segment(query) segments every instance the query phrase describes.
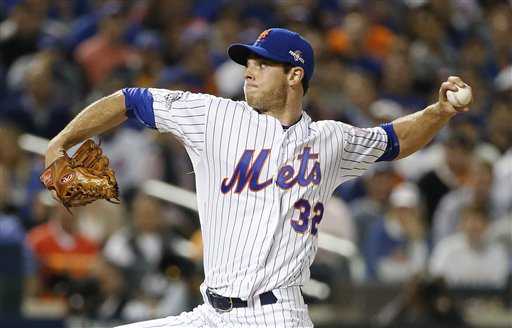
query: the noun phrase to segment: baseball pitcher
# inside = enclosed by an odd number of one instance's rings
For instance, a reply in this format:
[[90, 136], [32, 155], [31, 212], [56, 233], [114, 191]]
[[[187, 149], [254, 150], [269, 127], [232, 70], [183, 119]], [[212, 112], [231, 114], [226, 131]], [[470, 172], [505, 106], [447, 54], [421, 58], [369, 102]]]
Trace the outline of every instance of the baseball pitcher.
[[176, 316], [130, 324], [123, 328], [176, 327], [313, 327], [300, 288], [309, 277], [309, 268], [315, 257], [325, 205], [335, 188], [344, 182], [359, 176], [374, 162], [395, 160], [409, 155], [427, 144], [456, 113], [468, 111], [468, 107], [455, 107], [447, 100], [446, 92], [465, 85], [459, 77], [451, 77], [440, 86], [438, 102], [422, 110], [377, 127], [361, 129], [338, 121], [312, 121], [303, 107], [303, 99], [314, 72], [314, 54], [310, 43], [298, 34], [282, 28], [272, 28], [263, 32], [252, 45], [234, 44], [228, 48], [229, 58], [245, 66], [244, 81], [245, 101], [235, 101], [205, 94], [149, 88], [125, 88], [88, 106], [59, 134], [51, 141], [46, 154], [46, 165], [51, 164], [72, 146], [119, 124], [128, 118], [136, 119], [150, 128], [175, 135], [186, 148], [194, 167], [204, 250], [205, 280], [201, 287], [204, 303], [191, 311]]

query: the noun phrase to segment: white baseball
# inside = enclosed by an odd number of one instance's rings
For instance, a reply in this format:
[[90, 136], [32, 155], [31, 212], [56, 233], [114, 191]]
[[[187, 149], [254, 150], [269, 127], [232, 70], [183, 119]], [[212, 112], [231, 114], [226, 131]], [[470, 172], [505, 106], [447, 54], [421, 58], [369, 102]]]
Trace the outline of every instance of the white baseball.
[[458, 90], [457, 91], [447, 90], [446, 95], [448, 100], [453, 106], [458, 107], [464, 107], [469, 104], [472, 98], [472, 94], [470, 88], [466, 85], [463, 87], [458, 87], [457, 85]]

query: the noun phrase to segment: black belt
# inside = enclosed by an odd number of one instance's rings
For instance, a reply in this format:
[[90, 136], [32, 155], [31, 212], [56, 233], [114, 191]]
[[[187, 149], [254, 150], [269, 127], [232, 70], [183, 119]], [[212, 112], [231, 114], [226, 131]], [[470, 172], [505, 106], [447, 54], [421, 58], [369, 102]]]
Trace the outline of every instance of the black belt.
[[[235, 308], [242, 308], [248, 306], [247, 302], [239, 298], [227, 297], [222, 296], [212, 292], [209, 288], [206, 290], [206, 294], [209, 301], [213, 308], [220, 312], [228, 312]], [[274, 295], [272, 291], [268, 291], [259, 295], [261, 305], [276, 304], [277, 300], [276, 296]]]

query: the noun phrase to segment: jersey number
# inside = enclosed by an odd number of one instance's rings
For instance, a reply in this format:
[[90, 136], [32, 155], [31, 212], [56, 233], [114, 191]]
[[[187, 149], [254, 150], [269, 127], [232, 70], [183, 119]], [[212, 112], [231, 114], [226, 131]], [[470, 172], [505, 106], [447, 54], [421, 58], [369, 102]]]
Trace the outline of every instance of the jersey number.
[[318, 202], [312, 207], [308, 200], [303, 198], [294, 203], [294, 208], [300, 211], [299, 218], [297, 219], [291, 218], [291, 224], [293, 228], [296, 232], [301, 234], [305, 233], [309, 230], [312, 235], [317, 235], [318, 230], [317, 226], [322, 219], [324, 211], [324, 207], [322, 203]]

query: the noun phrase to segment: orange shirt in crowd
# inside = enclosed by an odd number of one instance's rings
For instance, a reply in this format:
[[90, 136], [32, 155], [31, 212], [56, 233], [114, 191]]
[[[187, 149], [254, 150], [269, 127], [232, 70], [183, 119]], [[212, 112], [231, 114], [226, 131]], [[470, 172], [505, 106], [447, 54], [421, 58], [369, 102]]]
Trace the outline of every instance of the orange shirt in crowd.
[[83, 42], [77, 49], [75, 53], [75, 60], [84, 70], [90, 86], [94, 87], [110, 74], [113, 70], [126, 66], [135, 56], [135, 52], [125, 44], [113, 42], [101, 35], [97, 35]]
[[33, 249], [40, 266], [38, 274], [43, 284], [43, 296], [49, 296], [52, 294], [50, 290], [44, 288], [44, 284], [54, 276], [65, 274], [72, 278], [79, 278], [83, 277], [89, 273], [97, 256], [99, 249], [98, 245], [94, 242], [85, 237], [78, 234], [72, 235], [66, 233], [55, 223], [51, 222], [36, 227], [29, 231], [26, 238], [29, 246]]
[[[383, 26], [377, 25], [371, 25], [363, 41], [364, 49], [367, 53], [372, 55], [380, 59], [385, 59], [390, 52], [395, 35], [391, 30]], [[347, 33], [342, 27], [337, 27], [328, 31], [326, 39], [329, 48], [335, 53], [343, 55], [350, 55], [353, 51], [352, 46], [352, 42], [349, 35]]]

